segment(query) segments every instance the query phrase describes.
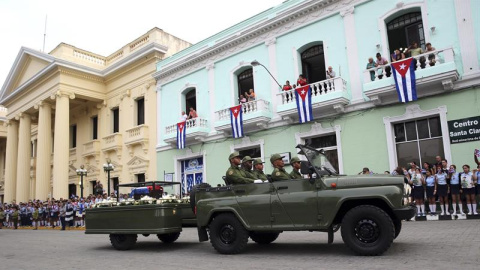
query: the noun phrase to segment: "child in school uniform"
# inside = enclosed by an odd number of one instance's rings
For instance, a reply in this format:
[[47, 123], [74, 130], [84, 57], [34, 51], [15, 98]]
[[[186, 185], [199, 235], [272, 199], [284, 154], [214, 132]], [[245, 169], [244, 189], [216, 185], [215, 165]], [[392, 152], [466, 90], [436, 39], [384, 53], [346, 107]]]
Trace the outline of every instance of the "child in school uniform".
[[443, 170], [442, 170], [441, 166], [437, 166], [437, 171], [436, 175], [437, 183], [437, 193], [439, 197], [440, 204], [441, 210], [441, 215], [450, 214], [449, 212], [449, 208], [448, 193], [450, 192], [449, 187], [447, 181], [447, 173]]
[[421, 216], [425, 216], [425, 212], [424, 197], [425, 196], [424, 191], [425, 180], [422, 174], [421, 173], [421, 169], [417, 168], [415, 168], [415, 170], [411, 175], [409, 183], [414, 186], [413, 191], [416, 207], [417, 205], [417, 217]]
[[464, 195], [465, 194], [467, 202], [467, 206], [468, 210], [469, 210], [468, 215], [478, 215], [477, 210], [477, 205], [475, 197], [475, 188], [474, 181], [477, 180], [475, 175], [471, 172], [470, 171], [470, 166], [466, 164], [461, 168], [463, 168], [463, 172], [460, 176], [461, 184]]
[[436, 210], [435, 195], [437, 191], [437, 181], [435, 176], [433, 173], [433, 169], [429, 168], [425, 170], [425, 175], [426, 193], [427, 199], [429, 203], [430, 213], [430, 215], [436, 215]]

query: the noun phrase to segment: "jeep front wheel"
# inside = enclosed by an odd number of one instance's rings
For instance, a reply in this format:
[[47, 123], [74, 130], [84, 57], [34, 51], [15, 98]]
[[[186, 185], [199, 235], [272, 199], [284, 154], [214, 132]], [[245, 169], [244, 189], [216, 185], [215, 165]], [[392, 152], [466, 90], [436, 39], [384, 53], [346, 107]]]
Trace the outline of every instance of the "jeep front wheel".
[[341, 226], [341, 233], [343, 241], [351, 250], [360, 255], [367, 256], [381, 255], [383, 253], [388, 249], [393, 241], [395, 234], [395, 228], [391, 218], [386, 212], [376, 206], [368, 205], [360, 205], [348, 211], [343, 218]]
[[212, 245], [218, 253], [225, 254], [235, 254], [239, 253], [243, 251], [247, 244], [249, 236], [247, 230], [243, 226], [239, 220], [231, 213], [220, 214], [221, 215], [216, 216], [210, 224], [209, 228], [210, 236], [210, 240]]
[[279, 234], [280, 233], [270, 232], [250, 232], [250, 238], [255, 242], [258, 244], [269, 244], [276, 240], [278, 238]]
[[157, 234], [158, 239], [162, 241], [164, 243], [172, 243], [176, 241], [179, 237], [180, 236], [180, 232], [174, 232], [176, 233], [159, 234]]
[[109, 235], [110, 241], [111, 243], [114, 248], [118, 250], [127, 250], [132, 249], [135, 244], [137, 240], [137, 235], [135, 234], [111, 234]]

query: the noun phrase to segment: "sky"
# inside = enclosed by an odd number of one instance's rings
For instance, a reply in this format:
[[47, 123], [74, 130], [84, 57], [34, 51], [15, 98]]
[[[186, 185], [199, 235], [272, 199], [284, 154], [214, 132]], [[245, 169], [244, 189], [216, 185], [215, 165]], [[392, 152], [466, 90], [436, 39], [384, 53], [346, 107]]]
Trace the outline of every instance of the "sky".
[[84, 0], [80, 1], [62, 0], [0, 0], [0, 86], [3, 85], [19, 51], [22, 46], [42, 51], [43, 47], [46, 20], [45, 52], [51, 52], [59, 43], [64, 42], [82, 49], [105, 56], [109, 55], [153, 28], [157, 27], [177, 37], [192, 43], [198, 42], [233, 25], [274, 6], [281, 4], [284, 0], [244, 0], [240, 1], [220, 0], [137, 0], [133, 1], [111, 0]]

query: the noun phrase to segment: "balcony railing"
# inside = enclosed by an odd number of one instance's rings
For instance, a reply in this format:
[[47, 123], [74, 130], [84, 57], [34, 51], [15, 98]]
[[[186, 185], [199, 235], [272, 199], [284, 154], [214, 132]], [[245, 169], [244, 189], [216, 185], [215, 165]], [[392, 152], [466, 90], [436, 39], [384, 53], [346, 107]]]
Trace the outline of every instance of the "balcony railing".
[[[196, 118], [190, 119], [186, 121], [186, 144], [190, 144], [195, 141], [202, 141], [206, 137], [210, 130], [208, 124], [208, 120], [203, 118], [198, 117]], [[177, 124], [173, 124], [165, 127], [164, 141], [168, 143], [174, 144], [176, 141], [177, 128]]]
[[102, 151], [104, 152], [115, 151], [118, 156], [121, 157], [122, 141], [122, 134], [118, 133], [114, 133], [107, 136], [103, 137]]
[[[262, 111], [269, 110], [269, 108], [270, 102], [263, 100], [259, 99], [261, 100], [256, 100], [248, 102], [241, 104], [242, 105], [243, 115], [243, 119], [248, 118], [249, 115]], [[218, 121], [230, 120], [230, 108], [226, 108], [216, 112], [216, 117]]]
[[[207, 119], [197, 117], [197, 118], [190, 119], [186, 121], [187, 134], [188, 136], [188, 131], [193, 128], [201, 127], [206, 128], [208, 127], [208, 123]], [[170, 125], [166, 127], [165, 132], [166, 135], [171, 134], [176, 134], [177, 130], [177, 124], [173, 124], [175, 125]]]
[[133, 153], [133, 146], [138, 144], [141, 145], [145, 153], [149, 152], [148, 151], [149, 134], [148, 133], [148, 126], [144, 125], [142, 125], [126, 130], [127, 136], [127, 137], [125, 141], [125, 145], [127, 145], [128, 149], [131, 156]]
[[[329, 79], [309, 84], [312, 90], [312, 101], [313, 98], [328, 94], [328, 93], [341, 92], [346, 90], [346, 81], [339, 77], [335, 78]], [[291, 90], [282, 92], [278, 94], [280, 104], [296, 103], [296, 93], [295, 95], [296, 89]]]
[[[266, 128], [267, 124], [272, 118], [272, 112], [270, 106], [270, 102], [262, 99], [252, 101], [241, 104], [242, 111], [243, 115], [243, 127], [244, 133], [252, 132], [257, 130]], [[230, 108], [226, 108], [215, 112], [215, 117], [216, 121], [214, 126], [217, 131], [228, 133], [231, 132], [231, 120]]]
[[100, 141], [98, 140], [93, 140], [84, 144], [84, 150], [82, 156], [85, 157], [93, 156], [94, 157], [98, 157], [100, 153]]
[[71, 160], [75, 160], [76, 158], [76, 148], [70, 148], [69, 151], [69, 159]]

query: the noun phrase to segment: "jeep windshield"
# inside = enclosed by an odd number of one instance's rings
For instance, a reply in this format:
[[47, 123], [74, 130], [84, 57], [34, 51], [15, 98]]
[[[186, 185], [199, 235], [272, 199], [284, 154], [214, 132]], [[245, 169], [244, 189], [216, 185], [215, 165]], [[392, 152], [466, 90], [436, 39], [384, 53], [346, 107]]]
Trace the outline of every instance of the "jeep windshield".
[[305, 156], [313, 167], [317, 170], [321, 171], [322, 170], [327, 171], [329, 175], [330, 174], [337, 174], [336, 170], [334, 168], [323, 151], [324, 150], [318, 150], [309, 146], [301, 145], [296, 146], [301, 150], [299, 154], [305, 155]]

